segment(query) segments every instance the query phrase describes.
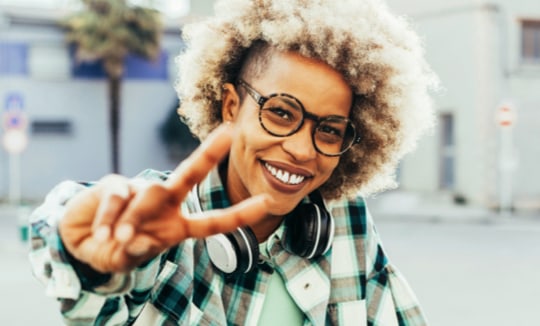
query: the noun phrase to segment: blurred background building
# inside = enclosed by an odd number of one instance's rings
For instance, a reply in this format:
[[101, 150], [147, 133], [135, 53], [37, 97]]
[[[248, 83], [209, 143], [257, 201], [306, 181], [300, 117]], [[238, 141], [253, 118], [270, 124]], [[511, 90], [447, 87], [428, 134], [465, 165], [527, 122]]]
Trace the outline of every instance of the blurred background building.
[[[540, 158], [540, 2], [536, 0], [453, 1], [441, 0], [387, 0], [390, 8], [410, 20], [425, 42], [427, 59], [441, 79], [443, 90], [434, 96], [438, 120], [437, 128], [419, 144], [417, 151], [405, 159], [399, 169], [400, 191], [433, 201], [473, 205], [493, 209], [503, 206], [509, 209], [526, 210], [540, 210], [540, 184], [536, 169]], [[65, 42], [64, 31], [57, 24], [63, 15], [76, 9], [75, 1], [0, 0], [0, 103], [4, 113], [12, 106], [21, 106], [26, 116], [28, 145], [20, 155], [20, 190], [24, 200], [41, 199], [53, 185], [64, 179], [94, 180], [110, 171], [106, 84], [100, 63], [79, 65], [74, 58], [73, 51]], [[148, 62], [133, 56], [127, 58], [122, 92], [121, 173], [131, 176], [146, 168], [169, 169], [176, 166], [160, 136], [160, 130], [176, 104], [174, 59], [183, 46], [180, 37], [182, 23], [212, 12], [213, 0], [176, 1], [147, 1], [151, 5], [163, 11], [166, 23], [162, 41], [162, 52], [157, 62]], [[0, 150], [0, 197], [7, 198], [9, 194], [10, 154]]]
[[[94, 180], [111, 171], [107, 85], [102, 62], [86, 63], [76, 61], [73, 47], [68, 45], [65, 38], [66, 31], [58, 24], [67, 14], [81, 8], [80, 1], [65, 1], [19, 0], [14, 1], [0, 1], [0, 102], [3, 119], [3, 133], [6, 134], [6, 114], [18, 108], [23, 112], [28, 144], [15, 163], [16, 173], [20, 172], [20, 192], [23, 200], [39, 200], [58, 182], [65, 179]], [[169, 1], [138, 1], [138, 3], [151, 5], [163, 11], [164, 28], [161, 44], [162, 49], [157, 61], [148, 61], [132, 55], [126, 58], [121, 99], [121, 135], [120, 172], [131, 176], [149, 167], [160, 169], [170, 169], [178, 163], [169, 157], [167, 149], [160, 136], [160, 130], [177, 106], [177, 97], [173, 87], [176, 77], [174, 59], [183, 46], [180, 37], [182, 23], [197, 16], [197, 5], [189, 14], [190, 1]], [[3, 149], [0, 153], [0, 198], [7, 198], [10, 194], [10, 179], [14, 179], [12, 156]]]
[[444, 90], [435, 97], [439, 123], [434, 134], [423, 141], [414, 155], [410, 155], [403, 163], [400, 176], [402, 189], [431, 194], [458, 202], [467, 202], [495, 209], [501, 205], [520, 210], [538, 210], [540, 206], [540, 185], [536, 169], [540, 160], [540, 63], [540, 2], [533, 0], [456, 1], [436, 0], [388, 0], [389, 6], [396, 12], [406, 14], [425, 41], [428, 61], [440, 77]]

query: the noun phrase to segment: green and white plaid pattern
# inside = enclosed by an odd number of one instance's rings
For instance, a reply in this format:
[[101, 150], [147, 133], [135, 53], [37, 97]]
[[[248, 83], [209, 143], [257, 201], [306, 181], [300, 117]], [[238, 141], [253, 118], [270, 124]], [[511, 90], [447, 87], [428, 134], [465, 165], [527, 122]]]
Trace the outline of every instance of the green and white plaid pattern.
[[[90, 280], [79, 280], [76, 272], [69, 263], [56, 226], [63, 213], [64, 204], [76, 193], [91, 184], [64, 182], [51, 191], [42, 206], [35, 210], [31, 217], [32, 245], [30, 256], [34, 274], [46, 285], [46, 294], [59, 299], [66, 325], [256, 325], [262, 309], [270, 273], [276, 272], [280, 274], [290, 295], [305, 315], [304, 325], [427, 325], [414, 295], [403, 278], [387, 260], [369, 213], [362, 199], [332, 202], [328, 205], [335, 219], [336, 229], [332, 248], [324, 256], [309, 260], [291, 254], [283, 249], [280, 239], [283, 226], [268, 239], [270, 259], [263, 262], [252, 272], [235, 277], [227, 277], [212, 266], [203, 240], [188, 240], [164, 253], [128, 274], [113, 275], [105, 284], [92, 285]], [[216, 169], [199, 185], [200, 201], [204, 210], [226, 207], [230, 205]], [[148, 169], [137, 177], [154, 180], [165, 180], [168, 174]], [[192, 211], [194, 198], [188, 198], [183, 209]]]

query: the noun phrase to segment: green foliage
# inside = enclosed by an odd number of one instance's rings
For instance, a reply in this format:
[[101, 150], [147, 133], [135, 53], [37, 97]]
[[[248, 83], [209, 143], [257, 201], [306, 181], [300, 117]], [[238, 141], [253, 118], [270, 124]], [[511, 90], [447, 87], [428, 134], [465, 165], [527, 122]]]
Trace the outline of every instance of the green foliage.
[[129, 5], [125, 0], [83, 0], [86, 9], [74, 14], [62, 21], [62, 25], [67, 31], [67, 41], [76, 45], [76, 56], [78, 60], [85, 61], [103, 60], [107, 74], [112, 77], [121, 77], [124, 69], [123, 60], [128, 53], [132, 53], [148, 59], [155, 59], [159, 53], [161, 33], [163, 28], [160, 16], [156, 10], [142, 7]]

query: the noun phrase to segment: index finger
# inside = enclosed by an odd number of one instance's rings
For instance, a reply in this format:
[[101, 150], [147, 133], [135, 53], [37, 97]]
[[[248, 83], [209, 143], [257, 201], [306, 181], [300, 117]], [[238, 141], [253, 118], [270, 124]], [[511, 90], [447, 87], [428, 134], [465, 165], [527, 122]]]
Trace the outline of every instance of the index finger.
[[222, 124], [214, 130], [188, 158], [181, 162], [165, 182], [165, 186], [173, 192], [180, 195], [182, 198], [198, 183], [205, 177], [212, 168], [216, 166], [229, 151], [232, 140], [232, 127], [227, 124]]

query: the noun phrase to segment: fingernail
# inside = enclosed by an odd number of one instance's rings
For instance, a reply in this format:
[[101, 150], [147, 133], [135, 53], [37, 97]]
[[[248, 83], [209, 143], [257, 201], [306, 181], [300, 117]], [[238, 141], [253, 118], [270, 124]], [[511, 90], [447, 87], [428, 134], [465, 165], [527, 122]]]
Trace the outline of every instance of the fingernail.
[[123, 243], [127, 242], [132, 238], [134, 234], [134, 230], [132, 225], [128, 224], [123, 224], [119, 226], [118, 226], [115, 231], [115, 239]]
[[119, 197], [123, 199], [125, 199], [129, 198], [130, 193], [130, 189], [128, 184], [121, 182], [114, 182], [109, 185], [108, 191], [109, 191], [111, 195], [114, 195]]
[[110, 235], [110, 228], [107, 226], [99, 226], [93, 233], [93, 237], [99, 242], [103, 242], [109, 239]]

